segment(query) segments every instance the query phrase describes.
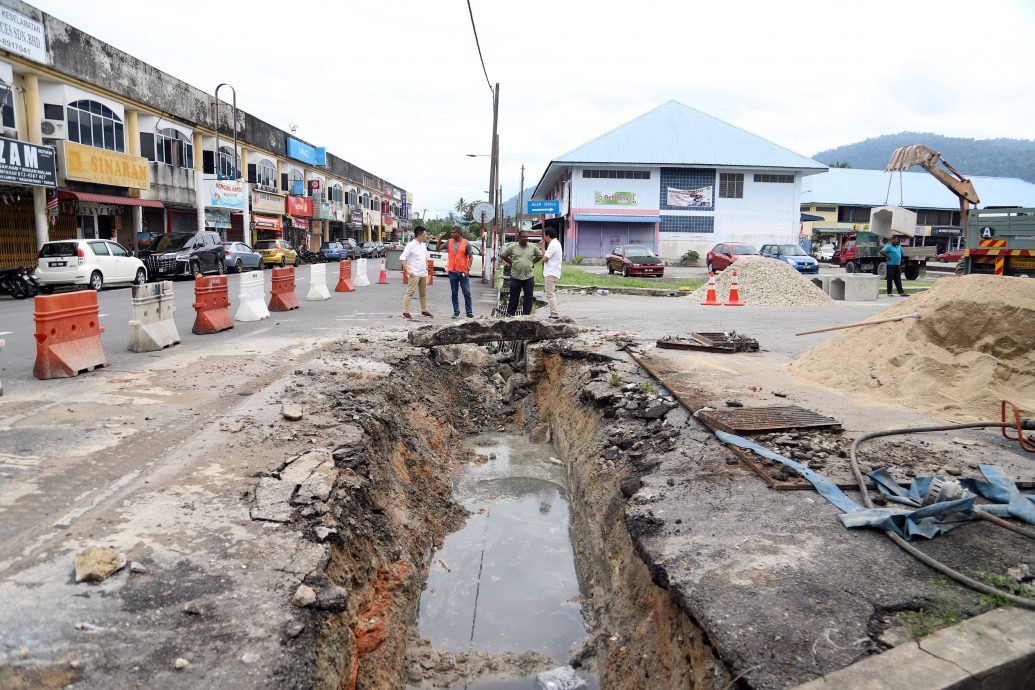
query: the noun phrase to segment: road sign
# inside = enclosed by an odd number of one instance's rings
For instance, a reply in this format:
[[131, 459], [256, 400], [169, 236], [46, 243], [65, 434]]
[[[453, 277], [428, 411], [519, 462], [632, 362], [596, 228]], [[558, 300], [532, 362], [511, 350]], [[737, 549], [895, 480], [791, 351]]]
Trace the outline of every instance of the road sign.
[[491, 222], [494, 218], [494, 207], [491, 203], [483, 202], [476, 203], [472, 210], [472, 215], [475, 221], [484, 222]]
[[526, 205], [526, 215], [540, 215], [553, 214], [555, 215], [560, 213], [560, 200], [527, 200]]

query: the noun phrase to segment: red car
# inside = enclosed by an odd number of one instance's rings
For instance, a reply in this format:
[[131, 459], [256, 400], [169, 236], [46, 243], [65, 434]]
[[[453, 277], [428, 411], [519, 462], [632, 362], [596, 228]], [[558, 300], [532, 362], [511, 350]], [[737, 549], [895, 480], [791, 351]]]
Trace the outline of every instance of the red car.
[[606, 263], [609, 274], [620, 273], [624, 276], [639, 276], [662, 277], [664, 273], [664, 266], [660, 258], [656, 256], [650, 248], [640, 245], [625, 245], [623, 246], [616, 246], [606, 258]]
[[959, 249], [949, 250], [936, 256], [937, 260], [942, 263], [953, 262], [958, 262], [963, 257], [964, 249]]
[[716, 244], [708, 253], [706, 259], [709, 272], [719, 271], [723, 270], [743, 256], [754, 255], [759, 255], [758, 250], [753, 246], [745, 243], [731, 242]]

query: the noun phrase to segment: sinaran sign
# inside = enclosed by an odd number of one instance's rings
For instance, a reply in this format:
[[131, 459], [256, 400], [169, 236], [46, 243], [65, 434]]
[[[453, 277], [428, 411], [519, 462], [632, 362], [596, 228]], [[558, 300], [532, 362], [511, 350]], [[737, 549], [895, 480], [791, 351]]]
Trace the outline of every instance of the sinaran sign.
[[150, 188], [148, 160], [141, 157], [80, 144], [65, 140], [63, 144], [65, 164], [65, 178], [128, 188], [145, 189]]
[[0, 7], [0, 48], [25, 58], [41, 63], [47, 64], [45, 32], [43, 25], [39, 22], [16, 11], [5, 7]]

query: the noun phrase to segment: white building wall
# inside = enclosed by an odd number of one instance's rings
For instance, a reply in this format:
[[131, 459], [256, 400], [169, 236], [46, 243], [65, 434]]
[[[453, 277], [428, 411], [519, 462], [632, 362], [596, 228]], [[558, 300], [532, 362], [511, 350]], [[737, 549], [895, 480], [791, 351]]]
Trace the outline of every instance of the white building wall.
[[[573, 197], [571, 205], [575, 213], [596, 213], [603, 214], [632, 211], [657, 213], [659, 208], [659, 172], [656, 168], [650, 170], [651, 178], [647, 180], [600, 178], [583, 178], [583, 167], [576, 167], [573, 171]], [[597, 199], [597, 194], [610, 195], [618, 192], [630, 192], [635, 194], [635, 204], [610, 204]], [[621, 168], [630, 170], [641, 169], [630, 166]], [[591, 169], [602, 169], [594, 166], [585, 166]]]

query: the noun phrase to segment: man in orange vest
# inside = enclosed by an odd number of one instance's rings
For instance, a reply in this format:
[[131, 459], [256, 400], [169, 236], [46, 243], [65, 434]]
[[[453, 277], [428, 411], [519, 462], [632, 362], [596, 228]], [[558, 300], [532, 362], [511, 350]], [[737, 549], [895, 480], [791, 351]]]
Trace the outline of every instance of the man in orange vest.
[[462, 289], [466, 308], [466, 315], [469, 319], [473, 317], [472, 301], [469, 283], [469, 273], [473, 254], [473, 250], [469, 241], [463, 238], [460, 227], [454, 225], [452, 229], [451, 238], [447, 244], [448, 260], [447, 269], [450, 285], [454, 320], [460, 317], [458, 294], [458, 288]]

